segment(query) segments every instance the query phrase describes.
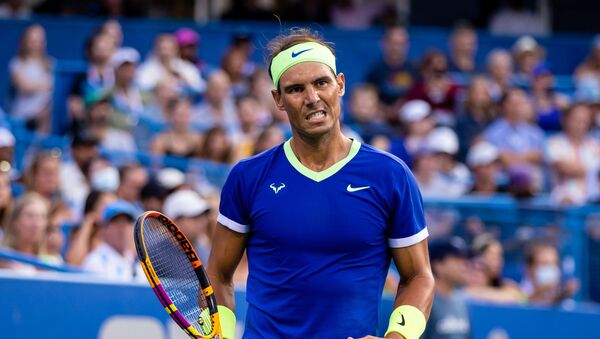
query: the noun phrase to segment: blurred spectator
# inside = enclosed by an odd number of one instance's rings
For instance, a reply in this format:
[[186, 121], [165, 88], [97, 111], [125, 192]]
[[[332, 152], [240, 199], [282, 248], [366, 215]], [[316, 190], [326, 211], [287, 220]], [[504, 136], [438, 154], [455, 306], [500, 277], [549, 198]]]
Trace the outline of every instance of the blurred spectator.
[[456, 117], [455, 111], [457, 96], [459, 88], [450, 78], [448, 74], [448, 66], [446, 57], [440, 50], [431, 50], [422, 57], [420, 64], [421, 81], [412, 87], [407, 95], [408, 100], [420, 99], [428, 102], [431, 106], [434, 117], [437, 123], [449, 126], [454, 126]]
[[445, 188], [443, 179], [438, 173], [440, 167], [439, 160], [427, 146], [423, 145], [412, 154], [412, 170], [417, 182], [423, 198], [439, 198]]
[[154, 139], [151, 146], [152, 152], [161, 155], [181, 157], [193, 157], [197, 155], [203, 140], [203, 136], [191, 129], [191, 120], [192, 114], [190, 100], [184, 97], [171, 100], [167, 107], [167, 112], [170, 123], [167, 130], [157, 135]]
[[558, 131], [561, 126], [561, 112], [567, 108], [568, 104], [568, 98], [554, 90], [555, 81], [551, 70], [546, 63], [541, 62], [533, 68], [532, 72], [531, 91], [531, 97], [537, 123], [544, 131]]
[[420, 100], [409, 100], [399, 109], [399, 118], [405, 128], [405, 134], [404, 144], [410, 155], [415, 153], [422, 148], [427, 136], [435, 127], [435, 122], [432, 115], [431, 106], [426, 101]]
[[455, 132], [451, 129], [447, 127], [438, 127], [429, 133], [425, 142], [425, 146], [429, 152], [433, 152], [432, 156], [436, 158], [435, 162], [438, 166], [434, 175], [440, 178], [434, 180], [440, 183], [443, 188], [436, 192], [435, 196], [446, 198], [455, 198], [461, 196], [467, 192], [471, 185], [470, 173], [467, 167], [455, 159], [458, 149], [458, 139]]
[[85, 201], [83, 212], [83, 217], [79, 227], [73, 229], [70, 238], [70, 242], [65, 257], [66, 260], [69, 264], [79, 266], [90, 252], [96, 248], [101, 242], [100, 230], [102, 223], [102, 212], [107, 205], [117, 199], [116, 195], [110, 192], [94, 190], [90, 192]]
[[64, 259], [62, 255], [62, 251], [65, 244], [65, 237], [63, 231], [63, 227], [73, 219], [73, 214], [68, 206], [63, 203], [58, 203], [51, 207], [49, 218], [49, 223], [46, 232], [45, 237], [40, 249], [40, 259], [45, 262], [55, 265], [64, 265]]
[[168, 108], [169, 102], [178, 98], [179, 96], [177, 86], [177, 82], [175, 79], [167, 77], [159, 82], [155, 87], [149, 96], [149, 100], [144, 111], [144, 117], [149, 119], [154, 122], [163, 123], [168, 119]]
[[159, 170], [156, 176], [156, 178], [160, 185], [166, 188], [169, 193], [171, 193], [175, 191], [183, 188], [186, 184], [186, 177], [184, 173], [178, 169], [169, 167], [166, 167]]
[[179, 49], [179, 56], [184, 60], [191, 63], [197, 67], [201, 74], [206, 71], [207, 66], [205, 62], [199, 58], [198, 54], [198, 50], [200, 41], [200, 36], [195, 30], [188, 28], [181, 28], [175, 32], [175, 36]]
[[497, 117], [496, 108], [490, 96], [487, 80], [483, 77], [475, 75], [472, 79], [467, 91], [465, 102], [463, 110], [458, 116], [456, 126], [456, 130], [459, 140], [459, 159], [465, 159], [468, 150], [481, 136], [484, 131], [492, 122]]
[[27, 191], [38, 193], [50, 202], [56, 202], [61, 201], [62, 197], [61, 195], [60, 168], [61, 164], [60, 157], [60, 150], [56, 149], [52, 149], [50, 150], [46, 150], [36, 153], [23, 176], [23, 180]]
[[270, 125], [263, 129], [263, 131], [259, 135], [254, 145], [253, 152], [253, 156], [263, 152], [284, 142], [285, 138], [282, 129], [277, 125]]
[[123, 40], [123, 32], [121, 24], [115, 19], [107, 19], [102, 25], [100, 29], [100, 33], [101, 32], [108, 35], [113, 38], [115, 50], [119, 50], [122, 46]]
[[[44, 242], [48, 225], [49, 209], [49, 204], [47, 200], [37, 193], [32, 192], [24, 195], [17, 199], [12, 210], [9, 214], [6, 221], [6, 226], [2, 243], [3, 247], [11, 249], [27, 255], [38, 256], [43, 242]], [[0, 261], [0, 267], [25, 271], [35, 271], [35, 267], [27, 264], [10, 261]]]
[[4, 3], [0, 4], [0, 19], [28, 19], [31, 14], [31, 9], [28, 5], [27, 1], [23, 0], [6, 0]]
[[0, 241], [1, 241], [4, 230], [6, 226], [5, 221], [12, 208], [13, 202], [13, 198], [12, 194], [10, 177], [8, 171], [4, 170], [0, 166]]
[[435, 295], [435, 302], [433, 303], [426, 330], [421, 339], [471, 339], [469, 316], [465, 294], [462, 289], [469, 274], [468, 265], [468, 249], [463, 239], [456, 237], [445, 239], [433, 240], [429, 246], [431, 266], [436, 282]]
[[210, 129], [206, 132], [205, 138], [202, 146], [200, 150], [200, 157], [204, 159], [219, 163], [227, 164], [231, 163], [233, 154], [232, 143], [224, 128], [218, 126]]
[[[90, 98], [86, 105], [88, 109], [85, 125], [80, 127], [81, 129], [86, 128], [99, 140], [100, 148], [104, 150], [113, 150], [127, 152], [135, 152], [137, 148], [135, 140], [130, 132], [113, 126], [114, 111], [107, 95], [102, 95], [99, 97]], [[114, 123], [118, 124], [118, 120]]]
[[598, 172], [600, 168], [600, 142], [589, 135], [590, 128], [592, 124], [592, 112], [588, 105], [580, 104], [575, 104], [566, 111], [563, 117], [563, 132], [548, 138], [546, 150], [547, 160], [551, 166], [554, 181], [551, 196], [554, 201], [560, 204], [582, 204], [596, 197], [598, 193]]
[[515, 282], [502, 277], [502, 272], [504, 264], [503, 248], [500, 242], [492, 237], [490, 234], [482, 234], [473, 241], [472, 247], [473, 257], [471, 260], [472, 269], [468, 277], [468, 285], [466, 289], [467, 294], [472, 298], [476, 300], [502, 304], [519, 303], [524, 301], [526, 297]]
[[60, 188], [61, 194], [69, 205], [73, 207], [73, 211], [80, 212], [84, 202], [90, 190], [89, 178], [86, 175], [92, 160], [98, 156], [98, 139], [89, 131], [82, 130], [74, 135], [71, 144], [71, 159], [61, 163], [60, 168]]
[[527, 35], [519, 38], [512, 47], [512, 50], [515, 68], [514, 81], [516, 85], [523, 87], [528, 86], [532, 77], [534, 67], [542, 61], [544, 56], [544, 52], [542, 48], [533, 37]]
[[164, 206], [164, 213], [171, 218], [176, 224], [181, 226], [182, 231], [192, 243], [197, 250], [198, 254], [203, 262], [207, 262], [211, 247], [210, 210], [209, 204], [196, 192], [188, 189], [174, 192], [165, 199]]
[[[410, 88], [415, 84], [415, 70], [412, 64], [408, 60], [409, 35], [406, 29], [401, 26], [392, 26], [386, 28], [384, 36], [381, 42], [382, 58], [372, 65], [367, 76], [367, 82], [371, 83], [378, 88], [379, 96], [383, 103], [389, 106], [393, 106], [397, 101], [403, 101]], [[394, 108], [390, 107], [391, 111]]]
[[276, 123], [280, 124], [280, 127], [285, 129], [290, 129], [286, 112], [279, 110], [272, 96], [271, 91], [274, 86], [269, 74], [266, 70], [259, 68], [250, 76], [250, 94], [257, 98], [266, 111], [258, 117], [259, 123], [264, 126], [272, 123]]
[[495, 34], [510, 35], [530, 34], [537, 35], [543, 35], [549, 33], [549, 29], [540, 11], [534, 11], [527, 8], [524, 0], [505, 0], [502, 7], [497, 10], [490, 19], [489, 28], [491, 32]]
[[51, 105], [54, 82], [53, 70], [55, 61], [46, 54], [46, 34], [44, 29], [41, 25], [35, 24], [26, 28], [21, 37], [17, 55], [11, 59], [9, 66], [11, 81], [15, 94], [10, 111], [11, 116], [26, 123], [27, 128], [46, 133], [50, 132], [51, 122]]
[[511, 54], [506, 50], [497, 48], [490, 51], [487, 56], [487, 65], [489, 85], [489, 94], [494, 103], [497, 103], [504, 95], [506, 91], [514, 85], [513, 63]]
[[101, 228], [102, 241], [83, 261], [82, 268], [86, 271], [100, 275], [104, 278], [112, 280], [127, 281], [146, 281], [146, 278], [138, 262], [134, 250], [134, 241], [133, 236], [134, 220], [137, 218], [138, 212], [132, 204], [126, 201], [118, 200], [107, 205], [102, 212], [102, 230]]
[[178, 55], [178, 47], [175, 35], [164, 33], [159, 35], [155, 38], [154, 47], [151, 55], [140, 66], [136, 75], [138, 84], [143, 91], [152, 91], [159, 82], [163, 81], [167, 78], [172, 78], [177, 80], [179, 93], [185, 95], [199, 95], [205, 90], [205, 83], [199, 71], [194, 64], [182, 59]]
[[373, 137], [379, 135], [389, 136], [392, 132], [389, 126], [385, 121], [385, 115], [381, 110], [377, 89], [374, 85], [366, 83], [357, 85], [352, 89], [350, 97], [350, 106], [352, 126], [368, 144]]
[[600, 35], [596, 35], [592, 41], [589, 53], [580, 65], [575, 69], [574, 76], [578, 79], [580, 79], [588, 76], [594, 79], [598, 84], [600, 81]]
[[230, 46], [230, 49], [236, 50], [241, 52], [241, 56], [238, 57], [243, 60], [241, 70], [243, 77], [248, 81], [252, 75], [258, 69], [263, 68], [252, 61], [252, 56], [255, 50], [255, 48], [252, 35], [245, 31], [240, 31], [233, 34]]
[[146, 184], [148, 180], [148, 174], [145, 168], [138, 164], [133, 163], [124, 165], [119, 168], [119, 185], [116, 192], [119, 199], [124, 200], [136, 206], [140, 204], [140, 194], [142, 189]]
[[245, 95], [249, 92], [249, 81], [250, 83], [249, 74], [244, 73], [244, 66], [246, 62], [247, 55], [243, 49], [230, 47], [225, 53], [222, 58], [221, 65], [222, 69], [228, 75], [231, 85], [232, 92], [235, 97]]
[[84, 120], [84, 103], [107, 94], [113, 88], [115, 80], [115, 73], [113, 65], [111, 62], [115, 49], [116, 44], [113, 36], [98, 30], [89, 39], [86, 44], [86, 56], [88, 63], [87, 71], [76, 80], [71, 91], [71, 95], [68, 103], [69, 111], [75, 120]]
[[485, 139], [499, 149], [501, 163], [507, 168], [518, 165], [529, 165], [534, 174], [538, 176], [536, 183], [539, 189], [542, 180], [539, 176], [540, 165], [543, 158], [544, 142], [544, 135], [542, 130], [536, 125], [531, 124], [532, 114], [532, 109], [531, 104], [523, 90], [514, 88], [508, 91], [500, 102], [500, 108], [503, 116], [487, 128], [484, 133]]
[[240, 124], [240, 133], [234, 136], [234, 159], [237, 160], [249, 157], [253, 155], [254, 145], [261, 131], [262, 130], [258, 120], [260, 115], [264, 112], [264, 108], [254, 96], [248, 95], [237, 97], [236, 106]]
[[560, 259], [558, 251], [555, 246], [549, 243], [540, 241], [534, 241], [528, 245], [525, 255], [525, 270], [526, 274], [521, 283], [521, 287], [528, 298], [528, 302], [532, 304], [555, 305], [574, 295], [579, 288], [579, 282], [575, 279], [563, 280], [560, 264]]
[[467, 22], [461, 21], [454, 27], [450, 37], [450, 53], [448, 57], [448, 72], [459, 73], [466, 76], [474, 74], [478, 69], [475, 58], [478, 46], [478, 42], [477, 33], [471, 24]]
[[109, 159], [99, 156], [92, 159], [87, 167], [86, 175], [89, 179], [91, 185], [91, 189], [109, 192], [116, 192], [119, 185], [119, 172], [112, 164]]
[[111, 93], [110, 101], [114, 110], [111, 120], [114, 127], [123, 129], [127, 129], [135, 125], [139, 117], [144, 114], [145, 106], [141, 90], [134, 81], [136, 73], [136, 67], [140, 59], [139, 53], [134, 49], [130, 47], [125, 47], [117, 50], [113, 56], [112, 60], [112, 64], [115, 70], [115, 83]]
[[0, 126], [0, 171], [9, 171], [11, 179], [18, 175], [14, 166], [14, 156], [16, 139], [12, 133], [8, 128]]
[[192, 119], [197, 127], [204, 131], [216, 126], [224, 126], [228, 133], [234, 133], [238, 131], [239, 127], [233, 94], [231, 86], [231, 82], [227, 73], [222, 70], [216, 70], [209, 75], [205, 95], [205, 100], [196, 108]]
[[467, 165], [471, 168], [473, 175], [473, 185], [470, 192], [472, 193], [486, 195], [493, 195], [502, 191], [504, 189], [500, 186], [499, 177], [500, 170], [499, 165], [499, 160], [500, 154], [497, 148], [488, 142], [484, 141], [476, 143], [470, 147], [466, 159]]
[[169, 192], [155, 177], [151, 177], [147, 182], [145, 186], [141, 190], [140, 195], [142, 206], [143, 211], [159, 211], [163, 210], [163, 204]]

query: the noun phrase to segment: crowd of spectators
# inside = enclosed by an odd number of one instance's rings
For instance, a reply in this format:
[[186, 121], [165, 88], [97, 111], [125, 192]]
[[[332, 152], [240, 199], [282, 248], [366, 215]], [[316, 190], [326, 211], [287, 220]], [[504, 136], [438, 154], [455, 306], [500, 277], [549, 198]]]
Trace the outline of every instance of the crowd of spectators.
[[[123, 46], [123, 32], [117, 20], [108, 20], [91, 35], [86, 46], [87, 70], [74, 81], [66, 102], [70, 126], [66, 134], [71, 143], [66, 149], [29, 150], [23, 171], [17, 170], [13, 156], [15, 140], [10, 128], [0, 127], [0, 237], [2, 246], [53, 264], [66, 263], [116, 280], [144, 280], [136, 262], [131, 238], [134, 218], [143, 210], [160, 210], [172, 216], [202, 251], [198, 254], [206, 260], [218, 209], [219, 191], [197, 175], [172, 168], [146, 167], [134, 162], [116, 164], [102, 154], [107, 151], [142, 152], [180, 159], [198, 159], [227, 166], [282, 143], [290, 134], [286, 113], [275, 107], [270, 91], [273, 85], [264, 66], [252, 63], [253, 44], [250, 35], [234, 35], [218, 66], [206, 63], [196, 55], [200, 35], [190, 27], [156, 35], [151, 53], [145, 58], [132, 47]], [[595, 41], [587, 59], [572, 73], [577, 87], [572, 93], [557, 93], [551, 68], [544, 60], [544, 49], [531, 35], [518, 38], [511, 50], [493, 49], [487, 56], [485, 66], [476, 63], [477, 33], [469, 24], [461, 23], [450, 34], [450, 54], [432, 48], [417, 60], [409, 60], [410, 33], [402, 26], [388, 26], [381, 40], [381, 60], [373, 64], [363, 81], [349, 90], [344, 107], [343, 129], [347, 135], [395, 154], [411, 167], [425, 198], [457, 198], [465, 195], [490, 196], [508, 193], [518, 199], [541, 198], [559, 206], [581, 205], [599, 199], [600, 140], [598, 136], [600, 116], [600, 41]], [[537, 302], [554, 304], [574, 294], [577, 284], [560, 285], [559, 259], [554, 245], [542, 244], [527, 253], [522, 285], [502, 278], [502, 243], [490, 237], [471, 239], [469, 256], [458, 250], [452, 252], [456, 260], [450, 263], [444, 255], [432, 258], [435, 275], [449, 279], [446, 294], [457, 285], [466, 285], [464, 292], [470, 297], [493, 302]], [[6, 113], [11, 124], [41, 135], [51, 134], [54, 59], [46, 53], [45, 28], [36, 23], [24, 30], [17, 54], [8, 65], [13, 95]], [[35, 270], [33, 266], [4, 260], [0, 266], [27, 271]], [[469, 270], [469, 281], [457, 281], [456, 269]], [[235, 277], [241, 285], [245, 282], [245, 262]], [[339, 9], [337, 16], [351, 15]]]

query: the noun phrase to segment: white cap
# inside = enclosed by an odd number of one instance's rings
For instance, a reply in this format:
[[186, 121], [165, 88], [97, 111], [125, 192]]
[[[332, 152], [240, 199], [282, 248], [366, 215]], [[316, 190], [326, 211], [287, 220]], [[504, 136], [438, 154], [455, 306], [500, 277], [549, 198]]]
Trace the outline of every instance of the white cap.
[[112, 56], [112, 65], [116, 68], [123, 64], [123, 63], [128, 62], [133, 64], [137, 64], [140, 60], [140, 55], [138, 51], [133, 48], [129, 47], [119, 48]]
[[400, 109], [399, 115], [401, 120], [404, 122], [416, 122], [421, 120], [427, 116], [431, 113], [431, 107], [429, 103], [423, 100], [415, 99], [417, 100], [411, 100], [406, 102]]
[[466, 160], [467, 164], [472, 167], [475, 166], [487, 165], [495, 161], [499, 158], [500, 154], [497, 148], [493, 145], [487, 142], [479, 142], [474, 145], [469, 149]]
[[11, 131], [8, 129], [4, 127], [0, 127], [0, 147], [14, 147], [15, 143], [15, 138]]
[[111, 192], [115, 192], [119, 185], [120, 181], [119, 176], [119, 172], [116, 168], [112, 166], [108, 166], [100, 169], [96, 171], [92, 174], [91, 181], [91, 185], [95, 190]]
[[446, 153], [448, 154], [455, 155], [458, 151], [459, 147], [459, 143], [458, 138], [455, 132], [451, 129], [447, 127], [438, 127], [431, 131], [428, 135], [426, 139], [426, 146], [429, 151], [434, 152]]
[[511, 50], [515, 53], [530, 52], [536, 51], [537, 50], [539, 46], [537, 42], [532, 36], [527, 35], [520, 37], [514, 44]]
[[185, 183], [185, 174], [179, 170], [175, 168], [163, 168], [158, 172], [156, 177], [160, 184], [169, 190], [175, 189]]
[[168, 196], [164, 202], [163, 209], [166, 215], [173, 219], [176, 219], [182, 217], [193, 217], [198, 216], [208, 211], [210, 208], [207, 202], [203, 199], [202, 199], [198, 193], [192, 190], [180, 190], [182, 191], [177, 191]]

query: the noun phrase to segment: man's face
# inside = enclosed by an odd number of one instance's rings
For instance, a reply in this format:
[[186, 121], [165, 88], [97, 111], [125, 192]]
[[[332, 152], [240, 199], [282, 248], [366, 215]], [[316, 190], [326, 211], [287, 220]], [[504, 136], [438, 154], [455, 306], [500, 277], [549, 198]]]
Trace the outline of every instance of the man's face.
[[312, 139], [320, 137], [335, 130], [339, 130], [340, 106], [340, 98], [345, 92], [344, 74], [340, 73], [336, 78], [327, 65], [317, 62], [303, 62], [290, 67], [281, 77], [279, 83], [280, 93], [275, 90], [272, 93], [279, 110], [287, 112], [292, 130], [296, 133]]

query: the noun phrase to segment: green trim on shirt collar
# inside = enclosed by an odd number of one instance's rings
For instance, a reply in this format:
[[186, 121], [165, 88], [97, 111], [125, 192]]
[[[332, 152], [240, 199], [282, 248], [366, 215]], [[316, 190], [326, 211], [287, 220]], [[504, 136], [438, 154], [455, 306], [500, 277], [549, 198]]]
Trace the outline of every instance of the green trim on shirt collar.
[[349, 152], [347, 156], [323, 171], [317, 172], [310, 169], [303, 165], [298, 159], [292, 149], [290, 143], [291, 139], [288, 139], [284, 144], [284, 152], [287, 159], [294, 168], [304, 176], [317, 182], [320, 182], [332, 176], [340, 170], [351, 160], [355, 157], [361, 147], [361, 143], [356, 140], [352, 140], [352, 144]]

